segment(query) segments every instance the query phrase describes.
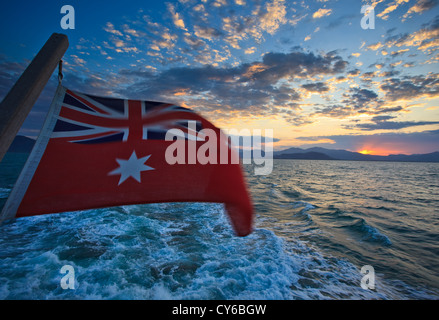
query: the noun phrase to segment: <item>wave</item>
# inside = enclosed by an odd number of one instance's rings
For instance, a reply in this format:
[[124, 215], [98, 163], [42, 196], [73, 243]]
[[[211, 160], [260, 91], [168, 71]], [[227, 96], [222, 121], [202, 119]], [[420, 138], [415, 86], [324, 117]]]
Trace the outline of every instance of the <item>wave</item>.
[[391, 246], [393, 244], [392, 243], [388, 237], [384, 234], [380, 232], [377, 228], [373, 227], [366, 223], [367, 222], [363, 219], [359, 219], [359, 221], [351, 227], [358, 229], [358, 230], [363, 233], [362, 241], [373, 242], [377, 242], [383, 245], [387, 246]]
[[296, 209], [301, 209], [298, 211], [296, 211], [296, 216], [302, 217], [307, 220], [310, 221], [312, 221], [312, 216], [307, 212], [309, 211], [316, 208], [314, 205], [308, 202], [304, 201], [296, 201], [294, 202], [293, 203], [293, 208]]
[[340, 209], [333, 205], [329, 205], [327, 209], [319, 211], [319, 214], [324, 217], [324, 225], [330, 229], [343, 229], [347, 234], [354, 235], [357, 240], [372, 243], [380, 244], [384, 246], [391, 246], [392, 243], [389, 237], [377, 228], [371, 225], [366, 219], [361, 217], [364, 213], [349, 213]]
[[363, 241], [373, 243], [377, 243], [386, 246], [392, 245], [390, 239], [376, 228], [368, 224], [365, 219], [357, 217], [352, 216], [347, 214], [342, 215], [337, 218], [341, 221], [337, 221], [338, 227], [341, 228], [346, 229], [347, 231], [357, 235], [360, 241]]

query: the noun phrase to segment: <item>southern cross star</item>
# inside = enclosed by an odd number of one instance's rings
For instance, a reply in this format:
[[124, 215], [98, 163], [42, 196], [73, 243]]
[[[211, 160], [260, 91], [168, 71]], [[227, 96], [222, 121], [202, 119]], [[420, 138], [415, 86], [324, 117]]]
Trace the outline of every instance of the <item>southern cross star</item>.
[[121, 176], [118, 185], [122, 183], [130, 177], [133, 177], [136, 181], [141, 182], [140, 176], [140, 172], [151, 170], [155, 170], [152, 167], [145, 165], [145, 163], [151, 155], [146, 156], [141, 158], [137, 158], [136, 152], [134, 150], [133, 152], [128, 160], [116, 159], [120, 167], [108, 173], [108, 175], [115, 175], [120, 174]]

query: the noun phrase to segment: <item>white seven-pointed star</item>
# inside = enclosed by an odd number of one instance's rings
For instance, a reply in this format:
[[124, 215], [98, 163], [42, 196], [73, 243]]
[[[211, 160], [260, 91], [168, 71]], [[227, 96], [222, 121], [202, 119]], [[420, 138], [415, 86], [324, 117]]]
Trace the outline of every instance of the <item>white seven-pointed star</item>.
[[146, 156], [142, 158], [137, 158], [136, 152], [134, 150], [133, 152], [128, 160], [116, 159], [120, 167], [116, 169], [107, 174], [110, 175], [115, 175], [120, 174], [121, 176], [118, 185], [122, 183], [130, 177], [133, 177], [136, 181], [141, 182], [140, 176], [140, 172], [151, 170], [155, 170], [152, 167], [145, 165], [145, 163], [151, 155]]

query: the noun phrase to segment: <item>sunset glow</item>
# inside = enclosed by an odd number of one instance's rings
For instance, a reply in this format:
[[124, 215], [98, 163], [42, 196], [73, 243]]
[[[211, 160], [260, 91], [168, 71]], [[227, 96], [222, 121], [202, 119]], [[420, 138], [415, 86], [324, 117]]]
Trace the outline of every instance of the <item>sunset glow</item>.
[[374, 147], [366, 147], [358, 148], [356, 152], [367, 155], [371, 155], [386, 156], [393, 154], [409, 154], [418, 153], [415, 151], [408, 152], [408, 150], [401, 149], [397, 149], [397, 148], [390, 146], [387, 150], [386, 146], [378, 146]]

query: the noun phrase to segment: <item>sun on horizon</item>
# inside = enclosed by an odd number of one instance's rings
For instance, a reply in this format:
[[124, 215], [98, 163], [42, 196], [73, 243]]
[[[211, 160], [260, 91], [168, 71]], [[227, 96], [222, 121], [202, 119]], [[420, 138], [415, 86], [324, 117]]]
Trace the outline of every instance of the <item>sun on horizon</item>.
[[373, 148], [375, 149], [365, 148], [361, 148], [360, 151], [355, 151], [357, 152], [366, 155], [385, 156], [387, 156], [391, 154], [397, 154], [401, 153], [401, 152], [394, 150], [379, 149]]
[[362, 154], [373, 154], [374, 152], [370, 150], [366, 149], [364, 149], [360, 151], [357, 151]]

